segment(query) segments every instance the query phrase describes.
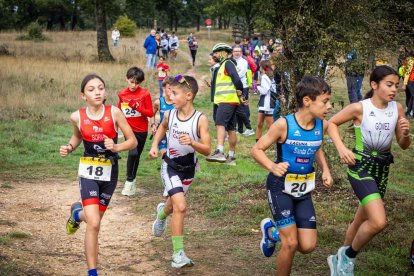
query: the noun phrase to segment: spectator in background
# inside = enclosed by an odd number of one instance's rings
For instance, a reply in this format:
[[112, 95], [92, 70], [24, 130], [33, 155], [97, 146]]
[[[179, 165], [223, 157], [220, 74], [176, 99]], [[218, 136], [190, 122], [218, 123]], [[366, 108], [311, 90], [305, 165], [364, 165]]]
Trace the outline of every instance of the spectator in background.
[[361, 91], [364, 74], [368, 64], [358, 55], [355, 48], [348, 53], [347, 57], [345, 70], [346, 74], [347, 87], [348, 91], [348, 95], [350, 103], [358, 102], [358, 101], [362, 100], [362, 96]]
[[407, 63], [405, 72], [404, 77], [403, 88], [406, 92], [406, 104], [407, 102], [406, 116], [411, 119], [414, 118], [414, 51], [412, 50], [411, 50], [407, 59]]
[[155, 69], [156, 65], [156, 61], [157, 43], [155, 38], [156, 32], [153, 28], [153, 30], [151, 30], [150, 35], [146, 38], [144, 43], [144, 47], [146, 50], [146, 63], [145, 68], [148, 69]]
[[192, 60], [192, 66], [195, 66], [195, 61], [197, 52], [198, 44], [198, 43], [195, 36], [192, 36], [190, 41], [189, 42], [189, 46], [191, 54]]
[[157, 44], [156, 55], [157, 58], [161, 56], [161, 50], [160, 52], [161, 46], [161, 37], [160, 33], [157, 32], [155, 38]]
[[160, 47], [161, 45], [161, 50], [162, 56], [166, 59], [168, 58], [169, 46], [169, 42], [167, 33], [164, 33], [161, 37], [161, 42]]
[[116, 47], [118, 46], [120, 34], [119, 30], [117, 28], [116, 26], [112, 32], [112, 33], [111, 37], [112, 35], [113, 46]]
[[175, 59], [177, 55], [177, 51], [179, 46], [179, 42], [178, 38], [175, 34], [175, 32], [172, 32], [172, 35], [169, 40], [169, 44], [171, 56]]

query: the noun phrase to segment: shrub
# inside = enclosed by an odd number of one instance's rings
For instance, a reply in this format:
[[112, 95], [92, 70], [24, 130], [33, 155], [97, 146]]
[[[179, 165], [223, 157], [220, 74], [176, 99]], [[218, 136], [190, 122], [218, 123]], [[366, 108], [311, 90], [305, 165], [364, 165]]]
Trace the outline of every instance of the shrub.
[[41, 25], [37, 22], [33, 22], [29, 24], [27, 28], [28, 34], [26, 35], [22, 35], [17, 38], [19, 40], [32, 40], [37, 42], [38, 41], [42, 41], [47, 40], [47, 37], [42, 34], [43, 30]]
[[116, 26], [120, 32], [122, 38], [123, 37], [135, 37], [136, 24], [134, 20], [129, 19], [127, 15], [122, 15], [124, 16], [120, 16], [115, 23], [114, 26]]

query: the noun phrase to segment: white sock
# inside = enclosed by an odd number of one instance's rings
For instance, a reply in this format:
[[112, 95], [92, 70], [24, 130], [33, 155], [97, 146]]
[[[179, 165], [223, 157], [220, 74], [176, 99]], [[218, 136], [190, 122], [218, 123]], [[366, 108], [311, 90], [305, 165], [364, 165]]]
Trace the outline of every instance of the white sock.
[[218, 151], [223, 152], [224, 150], [224, 146], [218, 145], [217, 146], [217, 150], [220, 150]]
[[229, 157], [234, 157], [234, 153], [235, 155], [234, 151], [229, 151], [228, 153]]

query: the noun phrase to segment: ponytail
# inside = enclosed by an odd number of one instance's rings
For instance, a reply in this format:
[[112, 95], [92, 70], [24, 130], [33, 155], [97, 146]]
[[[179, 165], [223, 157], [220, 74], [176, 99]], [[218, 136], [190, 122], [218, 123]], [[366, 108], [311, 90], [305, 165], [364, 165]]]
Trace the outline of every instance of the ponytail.
[[373, 89], [370, 90], [370, 91], [365, 94], [364, 99], [368, 99], [373, 97], [373, 92], [374, 94]]

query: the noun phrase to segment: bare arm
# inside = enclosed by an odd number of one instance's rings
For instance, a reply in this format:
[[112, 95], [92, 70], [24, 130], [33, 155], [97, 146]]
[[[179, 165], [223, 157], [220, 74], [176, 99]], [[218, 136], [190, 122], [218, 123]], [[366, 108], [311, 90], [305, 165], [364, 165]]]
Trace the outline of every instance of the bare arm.
[[[322, 180], [325, 187], [329, 188], [331, 187], [333, 183], [333, 179], [331, 175], [329, 167], [327, 163], [325, 155], [322, 149], [322, 144], [321, 146], [316, 153], [315, 158], [315, 160], [319, 166], [322, 170]], [[328, 125], [328, 123], [325, 119], [323, 122], [323, 133], [325, 133], [327, 129]]]
[[259, 164], [270, 172], [277, 176], [283, 176], [287, 171], [289, 164], [288, 162], [284, 162], [276, 164], [266, 156], [265, 151], [268, 148], [275, 142], [282, 142], [286, 139], [287, 131], [287, 124], [285, 118], [279, 118], [276, 122], [272, 124], [268, 132], [263, 136], [260, 139], [254, 146], [251, 151], [251, 155]]
[[132, 149], [136, 147], [138, 143], [135, 136], [124, 115], [120, 109], [116, 107], [112, 107], [113, 111], [113, 113], [116, 125], [120, 128], [125, 137], [125, 141], [119, 144], [114, 144], [112, 139], [108, 138], [106, 138], [104, 142], [107, 149], [113, 152], [117, 152], [124, 151]]
[[193, 146], [194, 150], [206, 156], [210, 154], [211, 152], [211, 141], [209, 133], [208, 120], [207, 118], [203, 113], [200, 117], [198, 125], [198, 132], [200, 136], [201, 141], [199, 142], [192, 140], [188, 134], [181, 134], [179, 140], [180, 144]]
[[399, 102], [398, 105], [398, 120], [397, 125], [395, 130], [396, 136], [397, 141], [400, 147], [404, 150], [408, 148], [411, 144], [410, 131], [410, 124], [408, 120], [406, 119], [404, 115], [404, 111], [402, 106]]
[[79, 146], [82, 141], [82, 137], [78, 127], [79, 121], [79, 112], [77, 111], [73, 113], [72, 113], [70, 117], [71, 125], [72, 123], [73, 133], [69, 141], [69, 144], [61, 146], [59, 152], [62, 157], [66, 157]]
[[346, 164], [351, 165], [355, 164], [355, 159], [354, 155], [352, 151], [346, 147], [341, 139], [338, 126], [348, 121], [354, 120], [354, 122], [362, 122], [362, 103], [355, 103], [347, 106], [342, 110], [333, 116], [329, 121], [328, 129], [328, 133], [332, 140], [340, 156], [342, 162]]
[[151, 128], [153, 135], [154, 135], [157, 129], [156, 127], [155, 118], [156, 113], [160, 110], [160, 101], [158, 98], [156, 101], [155, 99], [153, 106], [154, 112], [154, 116], [150, 118], [150, 122]]
[[158, 145], [160, 141], [165, 134], [168, 128], [168, 123], [170, 112], [169, 110], [168, 112], [164, 113], [164, 118], [160, 125], [159, 126], [155, 134], [151, 148], [149, 154], [150, 157], [155, 159], [156, 158], [158, 157]]

